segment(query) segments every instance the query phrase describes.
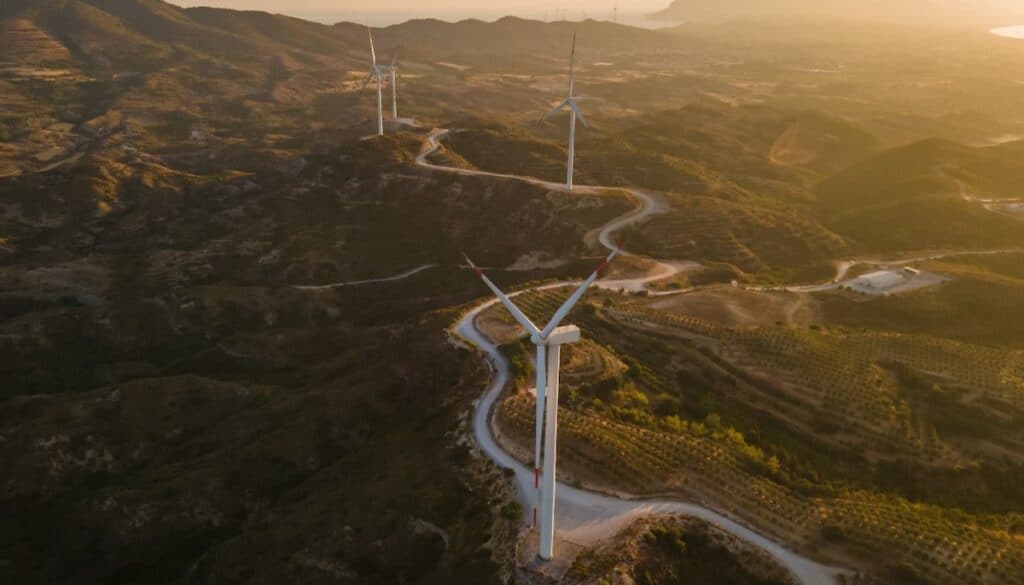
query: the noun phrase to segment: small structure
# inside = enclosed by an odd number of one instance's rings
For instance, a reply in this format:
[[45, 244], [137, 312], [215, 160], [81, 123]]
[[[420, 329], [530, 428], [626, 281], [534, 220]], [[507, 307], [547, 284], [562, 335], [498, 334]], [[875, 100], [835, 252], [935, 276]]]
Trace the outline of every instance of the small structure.
[[896, 272], [883, 270], [865, 274], [853, 280], [850, 284], [855, 284], [865, 288], [869, 288], [879, 290], [886, 290], [902, 282], [904, 276]]
[[856, 278], [840, 283], [841, 288], [861, 294], [872, 296], [887, 296], [909, 292], [940, 284], [948, 280], [948, 278], [937, 274], [926, 272], [910, 267], [904, 267], [900, 269], [894, 267], [864, 274]]

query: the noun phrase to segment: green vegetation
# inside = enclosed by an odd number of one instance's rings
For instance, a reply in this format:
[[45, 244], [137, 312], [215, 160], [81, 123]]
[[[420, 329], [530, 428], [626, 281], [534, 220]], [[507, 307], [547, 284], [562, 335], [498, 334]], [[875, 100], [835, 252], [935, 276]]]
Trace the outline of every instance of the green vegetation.
[[673, 196], [671, 213], [654, 219], [642, 227], [629, 231], [630, 246], [656, 257], [667, 258], [688, 258], [707, 263], [722, 263], [736, 268], [744, 281], [752, 274], [763, 280], [789, 283], [792, 279], [825, 280], [832, 272], [831, 259], [840, 255], [846, 247], [843, 240], [814, 221], [793, 212], [785, 212], [709, 197], [683, 197]]
[[[1024, 465], [977, 449], [983, 443], [994, 453], [1019, 451], [1024, 389], [1013, 380], [1023, 354], [921, 336], [823, 328], [728, 328], [709, 322], [642, 309], [642, 303], [605, 297], [571, 315], [594, 343], [582, 353], [603, 357], [567, 360], [560, 420], [562, 459], [583, 483], [618, 488], [641, 494], [677, 493], [710, 502], [716, 508], [735, 513], [798, 547], [838, 547], [874, 566], [871, 554], [883, 550], [906, 551], [891, 559], [901, 575], [918, 573], [929, 583], [982, 582], [1018, 574], [1024, 566], [1024, 555], [1000, 553], [1015, 542], [1012, 531], [1024, 509], [1016, 490]], [[497, 414], [502, 431], [526, 445], [532, 436], [533, 404], [520, 394], [504, 401]], [[556, 307], [566, 290], [521, 295], [520, 304], [530, 316], [542, 316]]]
[[992, 255], [966, 256], [947, 259], [944, 262], [978, 268], [985, 271], [1012, 279], [1024, 280], [1024, 252]]
[[625, 575], [635, 582], [650, 585], [699, 585], [711, 583], [778, 585], [790, 582], [785, 571], [768, 556], [750, 549], [743, 543], [707, 523], [689, 517], [656, 517], [638, 521], [624, 531], [614, 543], [584, 550], [577, 558], [563, 581], [570, 585], [602, 585], [613, 582]]
[[[418, 338], [418, 355], [405, 366], [416, 372], [416, 363], [429, 363], [428, 373], [413, 379], [390, 369], [383, 391], [364, 376], [363, 367], [398, 350], [387, 335], [360, 335], [364, 345], [336, 356], [315, 351], [315, 346], [340, 334], [328, 329], [307, 340], [294, 339], [288, 362], [276, 357], [277, 369], [306, 365], [292, 387], [271, 382], [280, 375], [224, 362], [193, 360], [189, 368], [236, 381], [223, 381], [194, 375], [147, 378], [70, 395], [8, 399], [0, 408], [4, 420], [19, 419], [19, 428], [5, 430], [2, 447], [8, 490], [2, 505], [7, 521], [0, 537], [5, 564], [1, 572], [15, 582], [37, 578], [60, 582], [113, 581], [141, 578], [154, 582], [174, 582], [190, 570], [212, 580], [243, 579], [255, 574], [287, 576], [341, 570], [364, 582], [441, 578], [486, 580], [494, 569], [487, 555], [479, 555], [479, 536], [493, 530], [489, 503], [469, 490], [481, 480], [496, 488], [504, 481], [496, 468], [478, 478], [472, 460], [415, 419], [450, 426], [483, 380], [476, 374], [466, 377], [472, 354], [454, 355], [433, 332], [447, 314], [406, 332]], [[410, 517], [434, 523], [447, 533], [445, 544], [414, 530]], [[465, 469], [438, 479], [436, 469], [444, 467]]]
[[637, 583], [644, 585], [703, 583], [715, 582], [724, 585], [780, 585], [783, 581], [753, 575], [737, 563], [733, 553], [724, 547], [711, 541], [707, 527], [688, 528], [670, 525], [653, 526], [644, 536], [645, 552], [649, 556], [645, 565], [636, 569], [639, 576]]
[[[640, 493], [670, 491], [707, 500], [717, 508], [738, 514], [761, 529], [795, 545], [824, 546], [823, 527], [832, 526], [826, 533], [833, 543], [840, 534], [845, 549], [867, 555], [884, 551], [886, 558], [899, 558], [927, 573], [931, 583], [981, 583], [986, 577], [1011, 579], [1024, 570], [1024, 556], [1001, 551], [1015, 551], [1015, 539], [1008, 532], [1007, 520], [986, 516], [975, 516], [861, 490], [843, 490], [833, 493], [797, 491], [772, 477], [772, 463], [762, 469], [752, 465], [748, 448], [735, 430], [710, 431], [707, 424], [689, 424], [684, 429], [654, 430], [628, 423], [612, 422], [597, 413], [569, 411], [560, 414], [561, 457], [574, 475], [602, 485], [611, 485]], [[532, 405], [524, 398], [507, 400], [498, 415], [504, 430], [511, 430], [516, 440], [526, 442], [532, 437]], [[966, 569], [963, 554], [969, 554], [971, 567], [985, 567], [977, 573]]]
[[[1019, 423], [1024, 405], [1024, 387], [1019, 383], [1022, 352], [979, 347], [936, 338], [886, 333], [765, 327], [754, 329], [724, 329], [707, 322], [633, 310], [613, 309], [609, 313], [617, 324], [647, 329], [653, 326], [680, 337], [671, 344], [682, 348], [694, 365], [665, 363], [657, 344], [645, 344], [644, 360], [663, 375], [675, 370], [682, 388], [694, 388], [695, 396], [679, 398], [679, 414], [706, 416], [714, 409], [725, 408], [736, 422], [791, 429], [821, 449], [827, 444], [837, 459], [830, 463], [813, 459], [816, 469], [858, 484], [873, 480], [864, 474], [863, 459], [887, 461], [902, 469], [902, 475], [880, 465], [876, 481], [888, 488], [908, 485], [907, 493], [955, 506], [987, 510], [1022, 510], [1019, 499], [1002, 500], [996, 494], [1012, 492], [1013, 470], [1003, 480], [995, 473], [987, 489], [978, 491], [952, 489], [958, 485], [967, 486], [988, 474], [975, 464], [963, 469], [963, 461], [978, 458], [995, 468], [1020, 469], [1019, 460], [1007, 466], [1000, 456], [976, 456], [977, 440], [989, 443], [994, 449], [1015, 451], [1021, 440]], [[782, 436], [779, 458], [793, 460], [787, 450], [800, 441]], [[657, 394], [670, 389], [665, 378], [644, 384]], [[719, 388], [732, 400], [714, 399], [708, 392]], [[753, 410], [732, 415], [737, 400]], [[632, 354], [638, 340], [615, 346]], [[921, 463], [917, 466], [904, 463], [908, 456]], [[928, 478], [943, 477], [943, 483], [929, 483]], [[941, 472], [934, 468], [959, 469], [956, 473]], [[902, 482], [893, 482], [883, 477], [899, 477]], [[914, 388], [929, 390], [924, 396]]]
[[1012, 275], [1020, 271], [1021, 254], [964, 257], [926, 265], [929, 270], [950, 276], [952, 280], [936, 288], [907, 295], [874, 298], [867, 302], [847, 294], [829, 294], [815, 295], [821, 306], [825, 321], [839, 326], [882, 331], [891, 331], [947, 338], [984, 346], [1024, 349], [1024, 316], [1021, 312], [1020, 298], [1024, 291], [1024, 279]]
[[826, 225], [856, 242], [856, 250], [866, 252], [888, 252], [912, 249], [957, 248], [965, 249], [1010, 248], [1024, 245], [1020, 221], [986, 210], [980, 203], [967, 200], [965, 196], [981, 198], [1003, 198], [1020, 196], [1024, 167], [1017, 149], [1008, 147], [976, 149], [940, 140], [928, 140], [887, 151], [847, 169], [822, 183], [817, 191]]

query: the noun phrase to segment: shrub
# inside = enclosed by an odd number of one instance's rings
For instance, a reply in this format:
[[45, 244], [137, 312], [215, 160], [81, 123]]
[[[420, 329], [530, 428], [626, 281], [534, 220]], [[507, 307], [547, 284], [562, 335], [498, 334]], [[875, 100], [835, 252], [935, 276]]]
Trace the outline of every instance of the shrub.
[[522, 517], [523, 510], [521, 505], [516, 501], [511, 501], [502, 506], [500, 513], [502, 517], [508, 520], [516, 520]]

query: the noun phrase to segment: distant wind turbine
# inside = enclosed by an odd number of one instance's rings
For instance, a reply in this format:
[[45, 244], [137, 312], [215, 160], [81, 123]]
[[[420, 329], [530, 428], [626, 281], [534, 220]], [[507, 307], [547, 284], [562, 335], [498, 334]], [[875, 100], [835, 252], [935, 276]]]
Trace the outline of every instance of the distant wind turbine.
[[384, 135], [383, 112], [383, 81], [386, 76], [390, 75], [392, 83], [393, 94], [392, 99], [392, 108], [393, 116], [397, 119], [397, 66], [398, 50], [395, 54], [391, 65], [382, 65], [378, 64], [372, 35], [372, 29], [367, 27], [369, 39], [371, 58], [371, 69], [367, 78], [363, 85], [364, 89], [371, 81], [376, 81], [377, 103], [377, 123], [378, 135]]
[[392, 91], [392, 115], [394, 120], [398, 120], [397, 80], [397, 62], [400, 49], [396, 48], [390, 68]]
[[569, 109], [569, 125], [568, 156], [566, 186], [572, 191], [573, 183], [575, 148], [575, 132], [577, 117], [585, 127], [590, 128], [578, 104], [587, 98], [574, 95], [574, 72], [576, 37], [574, 33], [570, 61], [568, 94], [567, 98], [542, 117], [541, 121], [546, 120], [567, 108]]
[[[580, 341], [580, 330], [575, 326], [559, 326], [588, 289], [605, 271], [610, 262], [619, 254], [620, 248], [616, 247], [555, 313], [542, 331], [466, 256], [466, 261], [522, 327], [530, 334], [532, 343], [536, 346], [536, 413], [534, 469], [535, 489], [540, 489], [540, 559], [547, 560], [553, 559], [555, 504], [557, 420], [560, 360], [560, 347]], [[537, 524], [537, 509], [534, 508], [534, 523]], [[543, 458], [541, 451], [543, 443]]]

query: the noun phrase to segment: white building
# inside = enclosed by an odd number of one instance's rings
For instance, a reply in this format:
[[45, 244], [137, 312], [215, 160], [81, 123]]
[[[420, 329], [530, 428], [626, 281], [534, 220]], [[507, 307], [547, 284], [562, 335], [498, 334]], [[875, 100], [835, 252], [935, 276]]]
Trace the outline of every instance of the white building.
[[904, 281], [904, 276], [898, 272], [885, 270], [868, 273], [860, 276], [852, 280], [848, 283], [849, 287], [855, 289], [866, 289], [878, 291], [884, 291], [892, 288], [900, 284]]

